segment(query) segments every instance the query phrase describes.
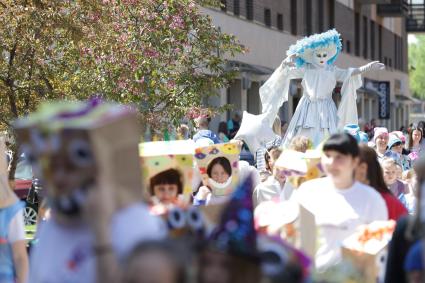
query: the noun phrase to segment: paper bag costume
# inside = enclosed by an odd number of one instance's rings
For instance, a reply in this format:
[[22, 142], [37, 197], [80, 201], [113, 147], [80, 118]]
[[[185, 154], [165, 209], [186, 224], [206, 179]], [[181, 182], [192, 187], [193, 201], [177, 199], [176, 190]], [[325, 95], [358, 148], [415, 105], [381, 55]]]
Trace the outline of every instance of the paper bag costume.
[[[234, 143], [226, 143], [224, 144], [217, 144], [205, 147], [196, 148], [194, 156], [198, 167], [202, 177], [203, 184], [208, 186], [211, 190], [214, 196], [223, 196], [231, 194], [238, 185], [239, 177], [239, 158], [240, 150], [238, 146]], [[209, 170], [211, 170], [212, 165], [217, 158], [225, 158], [229, 164], [231, 169], [231, 173], [230, 176], [226, 182], [221, 184], [213, 180], [208, 174]]]
[[101, 190], [108, 189], [114, 196], [116, 210], [142, 200], [140, 170], [140, 166], [137, 147], [140, 136], [136, 113], [127, 107], [114, 104], [103, 103], [95, 99], [87, 102], [56, 102], [42, 104], [38, 111], [15, 122], [15, 128], [18, 136], [19, 148], [27, 157], [32, 164], [34, 172], [43, 182], [48, 192], [48, 200], [53, 210], [63, 216], [72, 218], [79, 217], [89, 190]]
[[150, 183], [154, 180], [153, 178], [162, 172], [166, 172], [168, 170], [173, 170], [178, 175], [180, 180], [179, 185], [181, 189], [180, 195], [186, 203], [189, 202], [192, 191], [191, 182], [192, 184], [193, 170], [193, 166], [194, 142], [191, 140], [180, 140], [176, 141], [164, 141], [141, 143], [139, 147], [140, 160], [142, 165], [142, 171], [145, 193], [150, 197], [152, 197], [153, 185]]

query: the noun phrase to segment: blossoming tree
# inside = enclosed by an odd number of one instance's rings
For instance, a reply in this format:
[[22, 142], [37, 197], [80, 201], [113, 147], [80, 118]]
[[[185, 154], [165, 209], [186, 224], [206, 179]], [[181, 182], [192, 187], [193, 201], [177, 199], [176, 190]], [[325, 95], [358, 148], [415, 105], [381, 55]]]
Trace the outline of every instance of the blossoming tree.
[[224, 86], [234, 74], [226, 68], [225, 59], [244, 50], [233, 36], [221, 33], [219, 29], [213, 26], [210, 18], [199, 10], [200, 6], [218, 5], [219, 1], [213, 0], [71, 0], [60, 1], [38, 0], [0, 0], [0, 105], [1, 109], [0, 128], [9, 129], [12, 120], [33, 110], [42, 99], [83, 99], [95, 94], [111, 100], [134, 104], [140, 111], [142, 120], [155, 128], [160, 128], [181, 118], [193, 107], [199, 107], [204, 98], [214, 94], [214, 90]]

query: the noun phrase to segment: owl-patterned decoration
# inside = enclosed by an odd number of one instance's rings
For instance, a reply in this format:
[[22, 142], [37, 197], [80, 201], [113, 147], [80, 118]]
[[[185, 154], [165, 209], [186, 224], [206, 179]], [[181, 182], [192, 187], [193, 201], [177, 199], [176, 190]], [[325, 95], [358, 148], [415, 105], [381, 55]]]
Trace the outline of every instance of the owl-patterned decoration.
[[142, 169], [142, 173], [144, 186], [145, 190], [149, 188], [151, 179], [159, 174], [168, 170], [173, 169], [180, 175], [183, 186], [183, 197], [185, 201], [189, 201], [192, 190], [193, 165], [194, 143], [192, 140], [178, 140], [176, 141], [164, 141], [148, 142], [139, 144], [139, 152]]
[[[203, 184], [208, 186], [212, 191], [213, 195], [218, 196], [230, 195], [238, 185], [239, 177], [239, 158], [240, 150], [236, 143], [225, 143], [223, 144], [216, 144], [204, 147], [196, 148], [194, 156], [199, 171], [202, 177]], [[224, 160], [230, 169], [230, 177], [223, 183], [218, 182], [213, 180], [208, 174], [212, 167], [218, 159]]]
[[[37, 111], [16, 121], [14, 125], [18, 140], [19, 152], [23, 153], [31, 165], [35, 176], [42, 179], [51, 200], [51, 205], [58, 213], [71, 217], [76, 217], [81, 213], [80, 209], [86, 201], [87, 192], [100, 186], [101, 183], [109, 183], [108, 188], [103, 188], [113, 194], [116, 206], [120, 208], [142, 200], [142, 194], [137, 188], [141, 186], [137, 150], [137, 146], [139, 138], [137, 118], [136, 113], [129, 108], [121, 105], [103, 102], [97, 98], [87, 101], [70, 101], [48, 102], [42, 104]], [[112, 138], [118, 136], [122, 138]]]

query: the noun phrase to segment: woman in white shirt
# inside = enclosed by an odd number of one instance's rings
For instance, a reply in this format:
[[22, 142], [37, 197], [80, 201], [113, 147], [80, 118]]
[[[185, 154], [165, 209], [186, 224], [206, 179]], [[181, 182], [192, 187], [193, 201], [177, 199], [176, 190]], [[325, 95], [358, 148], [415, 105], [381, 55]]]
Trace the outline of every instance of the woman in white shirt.
[[356, 140], [348, 134], [334, 134], [326, 141], [323, 147], [322, 165], [327, 177], [309, 181], [302, 184], [296, 194], [296, 198], [303, 207], [314, 215], [316, 224], [320, 231], [319, 241], [320, 245], [317, 250], [315, 259], [316, 267], [320, 270], [324, 270], [337, 263], [342, 259], [340, 250], [342, 241], [355, 232], [359, 225], [370, 223], [377, 220], [388, 220], [388, 213], [384, 200], [375, 190], [354, 180], [354, 171], [359, 162], [359, 149]]

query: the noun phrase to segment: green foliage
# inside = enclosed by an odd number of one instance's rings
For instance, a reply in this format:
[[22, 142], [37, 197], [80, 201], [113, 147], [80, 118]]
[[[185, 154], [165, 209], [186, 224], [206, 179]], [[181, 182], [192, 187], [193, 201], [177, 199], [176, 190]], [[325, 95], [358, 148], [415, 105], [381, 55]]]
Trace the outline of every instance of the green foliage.
[[416, 43], [409, 44], [409, 74], [410, 86], [412, 90], [414, 96], [421, 99], [425, 99], [425, 35], [416, 35], [417, 41]]
[[149, 123], [154, 128], [163, 128], [171, 122], [175, 123], [195, 107], [200, 107], [204, 98], [215, 94], [214, 90], [225, 86], [234, 74], [228, 70], [224, 59], [244, 51], [233, 36], [221, 33], [218, 28], [213, 26], [209, 17], [199, 12], [200, 5], [217, 5], [216, 0], [67, 0], [61, 1], [39, 0], [1, 0], [0, 5], [0, 106], [2, 110], [0, 126], [10, 126], [10, 121], [35, 109], [40, 101], [48, 99], [82, 99], [97, 94], [109, 100], [134, 104], [140, 111], [142, 120]]

